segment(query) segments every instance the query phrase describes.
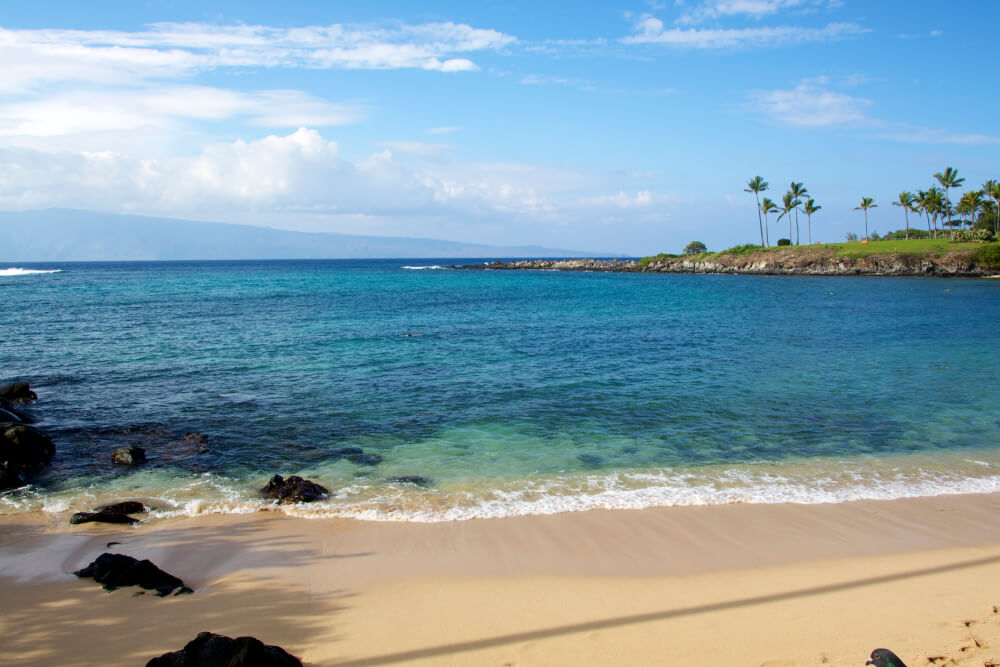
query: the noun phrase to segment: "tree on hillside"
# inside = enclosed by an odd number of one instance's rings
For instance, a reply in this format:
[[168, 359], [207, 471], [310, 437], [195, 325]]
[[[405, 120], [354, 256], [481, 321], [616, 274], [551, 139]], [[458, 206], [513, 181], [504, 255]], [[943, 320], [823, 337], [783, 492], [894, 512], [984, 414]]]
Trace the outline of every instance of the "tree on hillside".
[[868, 225], [868, 210], [878, 206], [874, 202], [873, 198], [863, 197], [859, 206], [853, 210], [863, 210], [865, 217], [865, 238], [869, 240]]
[[977, 220], [978, 214], [984, 202], [984, 191], [975, 190], [964, 193], [959, 202], [960, 213], [964, 213], [970, 215], [970, 228], [974, 226]]
[[898, 200], [896, 202], [892, 202], [892, 204], [903, 208], [906, 224], [906, 239], [909, 240], [909, 235], [908, 212], [912, 211], [916, 212], [916, 200], [912, 193], [903, 190], [898, 196]]
[[789, 224], [789, 241], [792, 237], [792, 219], [791, 212], [796, 209], [801, 202], [794, 198], [793, 194], [790, 189], [783, 195], [781, 213], [778, 218], [778, 222], [783, 217], [788, 216]]
[[808, 226], [808, 239], [809, 245], [812, 245], [811, 234], [811, 215], [815, 213], [823, 207], [821, 206], [817, 206], [814, 199], [810, 198], [806, 202], [803, 210], [807, 216]]
[[684, 249], [684, 254], [689, 255], [695, 255], [707, 252], [707, 248], [705, 244], [699, 241], [693, 241], [687, 245]]
[[761, 215], [761, 209], [760, 192], [768, 190], [768, 183], [762, 179], [759, 175], [748, 181], [745, 191], [754, 193], [757, 200], [757, 204], [762, 246], [767, 247], [764, 235], [764, 226]]
[[790, 185], [790, 191], [796, 201], [795, 216], [795, 227], [796, 231], [795, 240], [795, 244], [799, 246], [798, 206], [802, 205], [802, 198], [808, 194], [807, 190], [801, 182], [797, 183], [793, 181]]
[[769, 229], [767, 223], [767, 215], [778, 211], [779, 210], [776, 204], [771, 199], [764, 197], [761, 208], [763, 213], [764, 221], [764, 228], [767, 235], [767, 239], [769, 243]]
[[944, 203], [949, 227], [952, 227], [951, 215], [950, 188], [962, 186], [965, 179], [958, 177], [958, 171], [948, 166], [945, 171], [934, 174], [934, 176], [945, 190], [945, 199]]
[[984, 192], [996, 202], [997, 210], [998, 214], [994, 222], [994, 235], [1000, 236], [1000, 182], [991, 179], [986, 181], [983, 186]]

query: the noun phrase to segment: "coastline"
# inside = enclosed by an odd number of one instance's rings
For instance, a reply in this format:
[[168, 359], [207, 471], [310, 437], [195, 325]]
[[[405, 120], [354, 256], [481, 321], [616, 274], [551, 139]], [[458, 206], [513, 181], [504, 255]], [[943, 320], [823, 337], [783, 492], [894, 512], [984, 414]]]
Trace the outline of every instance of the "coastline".
[[652, 258], [648, 261], [613, 259], [578, 259], [495, 261], [489, 264], [454, 266], [448, 268], [467, 270], [531, 270], [580, 271], [626, 273], [659, 273], [765, 275], [851, 276], [893, 277], [914, 276], [958, 277], [991, 277], [1000, 275], [1000, 271], [980, 266], [973, 262], [969, 252], [952, 252], [942, 257], [929, 255], [879, 254], [862, 257], [838, 256], [833, 250], [789, 247], [763, 250], [740, 255], [723, 253], [705, 256]]
[[[732, 505], [593, 512], [428, 524], [298, 519], [270, 512], [164, 520], [129, 529], [102, 525], [67, 526], [63, 514], [0, 517], [0, 576], [6, 589], [0, 605], [0, 631], [12, 639], [13, 664], [136, 664], [180, 647], [204, 629], [234, 636], [250, 634], [282, 646], [311, 665], [414, 664], [633, 664], [858, 665], [878, 646], [889, 646], [911, 665], [933, 656], [948, 656], [964, 666], [996, 659], [991, 642], [1000, 646], [1000, 598], [985, 583], [1000, 578], [1000, 493], [816, 505]], [[70, 574], [100, 554], [112, 540], [114, 551], [150, 560], [195, 588], [195, 595], [161, 600], [123, 590], [108, 594]], [[85, 642], [99, 628], [115, 629], [115, 642]]]

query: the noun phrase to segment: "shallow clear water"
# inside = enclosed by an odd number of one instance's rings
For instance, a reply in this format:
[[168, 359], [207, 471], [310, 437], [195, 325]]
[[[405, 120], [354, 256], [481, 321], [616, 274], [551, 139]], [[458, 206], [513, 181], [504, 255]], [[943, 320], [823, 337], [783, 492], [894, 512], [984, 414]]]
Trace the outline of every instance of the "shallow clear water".
[[[332, 489], [331, 501], [287, 511], [381, 519], [435, 520], [615, 507], [735, 502], [811, 502], [1000, 490], [1000, 281], [899, 279], [412, 270], [444, 262], [396, 260], [64, 264], [9, 267], [60, 272], [31, 273], [0, 267], [0, 380], [28, 379], [41, 398], [31, 409], [58, 446], [57, 459], [32, 487], [0, 496], [0, 512], [82, 509], [110, 497], [147, 497], [165, 512], [252, 511], [265, 505], [254, 493], [273, 473], [304, 475]], [[110, 450], [132, 442], [146, 448], [150, 464], [131, 471], [111, 466]], [[357, 466], [329, 452], [351, 445], [384, 458], [378, 466]], [[432, 481], [426, 488], [386, 481], [397, 475], [420, 475]], [[191, 432], [207, 435], [206, 448], [182, 439]]]

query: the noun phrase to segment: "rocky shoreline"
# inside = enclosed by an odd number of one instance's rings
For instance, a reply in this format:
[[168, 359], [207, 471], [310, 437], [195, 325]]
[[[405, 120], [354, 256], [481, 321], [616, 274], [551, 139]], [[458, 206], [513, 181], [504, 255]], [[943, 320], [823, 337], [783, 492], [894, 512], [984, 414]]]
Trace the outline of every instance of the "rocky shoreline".
[[834, 250], [814, 248], [783, 248], [756, 251], [748, 254], [726, 254], [686, 257], [652, 258], [648, 261], [609, 259], [524, 260], [449, 267], [464, 270], [539, 270], [632, 273], [677, 273], [779, 275], [846, 276], [909, 276], [976, 277], [1000, 276], [1000, 271], [977, 265], [968, 252], [952, 252], [942, 257], [893, 254], [874, 255], [857, 258], [835, 254]]

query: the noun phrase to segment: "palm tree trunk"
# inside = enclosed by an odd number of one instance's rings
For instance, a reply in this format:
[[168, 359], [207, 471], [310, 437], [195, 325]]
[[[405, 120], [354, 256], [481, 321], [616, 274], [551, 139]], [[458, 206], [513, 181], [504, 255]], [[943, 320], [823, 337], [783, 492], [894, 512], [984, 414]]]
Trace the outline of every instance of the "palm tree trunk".
[[868, 222], [867, 209], [865, 209], [865, 228], [866, 232], [865, 237], [867, 241], [870, 241], [870, 239], [868, 231]]
[[759, 198], [759, 193], [755, 191], [755, 195], [757, 199], [758, 211], [759, 224], [760, 228], [761, 240], [763, 246], [764, 244], [764, 237], [763, 224], [761, 220], [761, 206]]
[[808, 236], [808, 241], [810, 246], [812, 245], [811, 236], [811, 214], [807, 214]]
[[765, 247], [769, 247], [769, 227], [767, 222], [766, 213], [764, 216], [764, 223], [765, 237], [766, 241], [765, 243]]
[[796, 207], [795, 216], [796, 238], [796, 246], [800, 245], [800, 233], [798, 217], [798, 210]]
[[906, 220], [906, 240], [909, 240], [909, 233], [908, 216], [908, 212], [905, 207], [904, 210], [904, 216]]

